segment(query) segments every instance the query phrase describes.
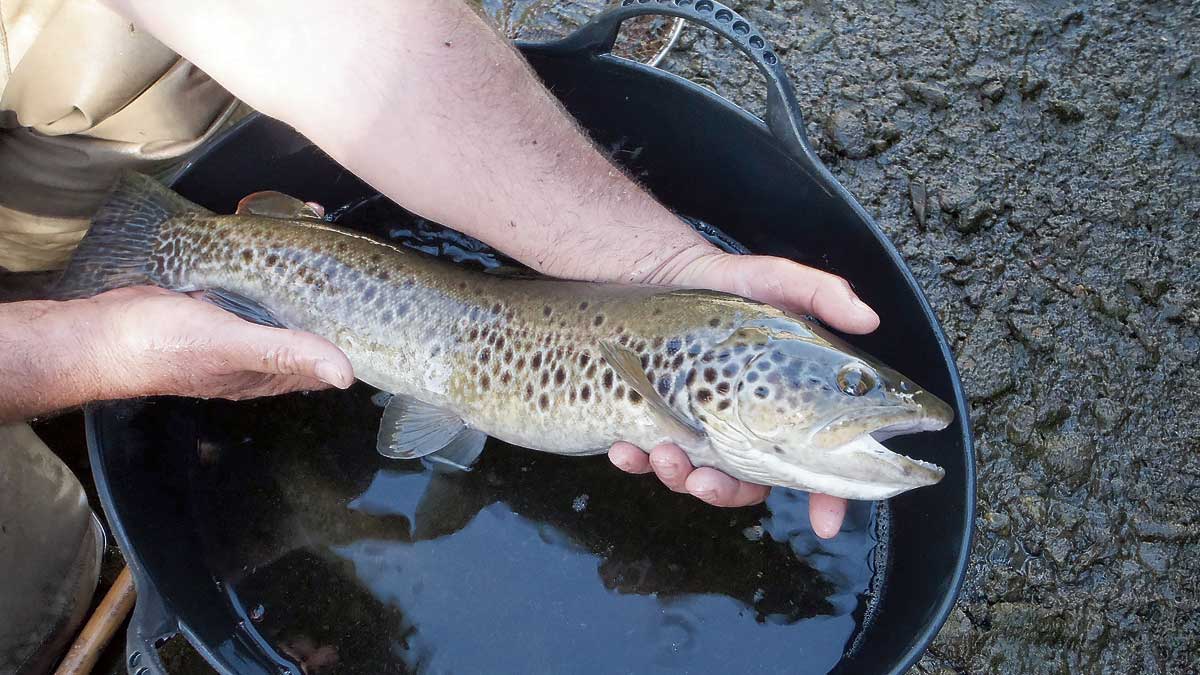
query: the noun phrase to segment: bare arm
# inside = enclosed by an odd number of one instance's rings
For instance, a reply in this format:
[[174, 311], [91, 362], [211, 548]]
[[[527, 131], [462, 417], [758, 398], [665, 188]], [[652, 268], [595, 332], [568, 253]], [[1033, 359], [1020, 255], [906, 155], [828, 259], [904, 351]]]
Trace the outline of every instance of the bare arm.
[[[107, 0], [111, 6], [198, 66], [248, 104], [290, 124], [364, 180], [410, 210], [481, 239], [544, 273], [570, 278], [666, 284], [724, 290], [818, 316], [837, 329], [869, 333], [879, 321], [840, 278], [779, 258], [724, 255], [676, 218], [600, 154], [515, 51], [462, 0], [363, 0], [353, 3], [312, 0], [277, 3], [236, 0]], [[611, 452], [612, 461], [631, 473], [654, 470], [667, 486], [724, 506], [752, 503], [766, 496], [766, 488], [740, 483], [712, 469], [693, 470], [682, 451], [668, 445], [647, 454], [621, 443]], [[824, 520], [835, 532], [842, 502], [816, 499], [814, 508], [828, 506], [837, 517]]]
[[63, 302], [33, 301], [0, 304], [0, 424], [76, 407], [89, 401], [153, 395], [174, 395], [239, 399], [334, 386], [345, 388], [353, 382], [353, 371], [346, 357], [332, 344], [312, 334], [262, 327], [242, 320], [200, 300], [152, 287], [118, 289], [89, 299]]

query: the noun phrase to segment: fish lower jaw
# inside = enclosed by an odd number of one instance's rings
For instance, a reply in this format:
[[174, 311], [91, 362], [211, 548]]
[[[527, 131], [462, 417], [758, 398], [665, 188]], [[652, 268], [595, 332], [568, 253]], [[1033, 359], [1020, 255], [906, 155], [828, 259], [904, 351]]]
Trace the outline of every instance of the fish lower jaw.
[[889, 498], [913, 489], [936, 484], [944, 477], [944, 469], [934, 464], [895, 453], [866, 435], [833, 450], [823, 451], [819, 462], [805, 464], [794, 460], [790, 461], [769, 453], [763, 453], [753, 461], [752, 468], [740, 461], [738, 467], [718, 467], [740, 479], [757, 483], [818, 493], [854, 500], [880, 500]]

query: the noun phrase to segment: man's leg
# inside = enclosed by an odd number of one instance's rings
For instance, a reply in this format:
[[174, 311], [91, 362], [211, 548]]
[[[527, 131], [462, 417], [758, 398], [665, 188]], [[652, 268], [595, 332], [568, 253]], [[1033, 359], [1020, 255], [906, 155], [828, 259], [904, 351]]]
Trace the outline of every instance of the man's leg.
[[82, 486], [65, 464], [46, 447], [27, 424], [0, 426], [0, 674], [16, 673], [21, 675], [46, 673], [53, 669], [84, 617], [96, 587], [103, 548], [103, 534], [88, 505]]

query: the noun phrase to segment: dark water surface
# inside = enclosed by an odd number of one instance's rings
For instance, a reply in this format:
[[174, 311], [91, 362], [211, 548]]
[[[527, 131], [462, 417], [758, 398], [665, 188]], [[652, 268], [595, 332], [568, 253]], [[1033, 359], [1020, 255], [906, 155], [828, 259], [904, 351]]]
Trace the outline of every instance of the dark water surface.
[[[605, 457], [568, 459], [507, 446], [493, 439], [473, 472], [437, 473], [417, 461], [391, 461], [375, 453], [375, 435], [384, 395], [362, 384], [344, 392], [322, 392], [240, 404], [213, 402], [203, 407], [192, 483], [208, 562], [245, 618], [245, 625], [273, 648], [315, 672], [613, 672], [661, 670], [696, 672], [827, 672], [850, 647], [881, 586], [886, 540], [886, 507], [854, 502], [841, 535], [826, 543], [811, 534], [805, 494], [777, 489], [764, 506], [721, 510], [667, 490], [651, 476], [629, 476], [612, 467]], [[334, 212], [339, 222], [468, 264], [496, 267], [512, 265], [473, 240], [409, 216], [385, 200], [374, 199]]]

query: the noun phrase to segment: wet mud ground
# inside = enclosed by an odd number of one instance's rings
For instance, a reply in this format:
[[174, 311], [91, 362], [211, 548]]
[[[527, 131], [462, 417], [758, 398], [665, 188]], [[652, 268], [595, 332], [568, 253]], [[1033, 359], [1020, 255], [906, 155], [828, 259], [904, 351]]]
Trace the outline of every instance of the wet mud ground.
[[[1147, 4], [1036, 2], [894, 3], [751, 0], [733, 4], [772, 40], [796, 85], [811, 140], [832, 172], [873, 214], [913, 268], [952, 341], [971, 404], [979, 472], [979, 522], [970, 570], [957, 608], [916, 673], [1192, 673], [1200, 660], [1200, 416], [1200, 71], [1200, 4], [1165, 2]], [[690, 27], [662, 67], [709, 87], [759, 114], [765, 105], [761, 78], [717, 36]], [[602, 2], [487, 2], [483, 3], [511, 36], [533, 38], [562, 34], [595, 10]], [[105, 672], [122, 672], [118, 656], [106, 659]], [[202, 672], [185, 654], [179, 672]]]

